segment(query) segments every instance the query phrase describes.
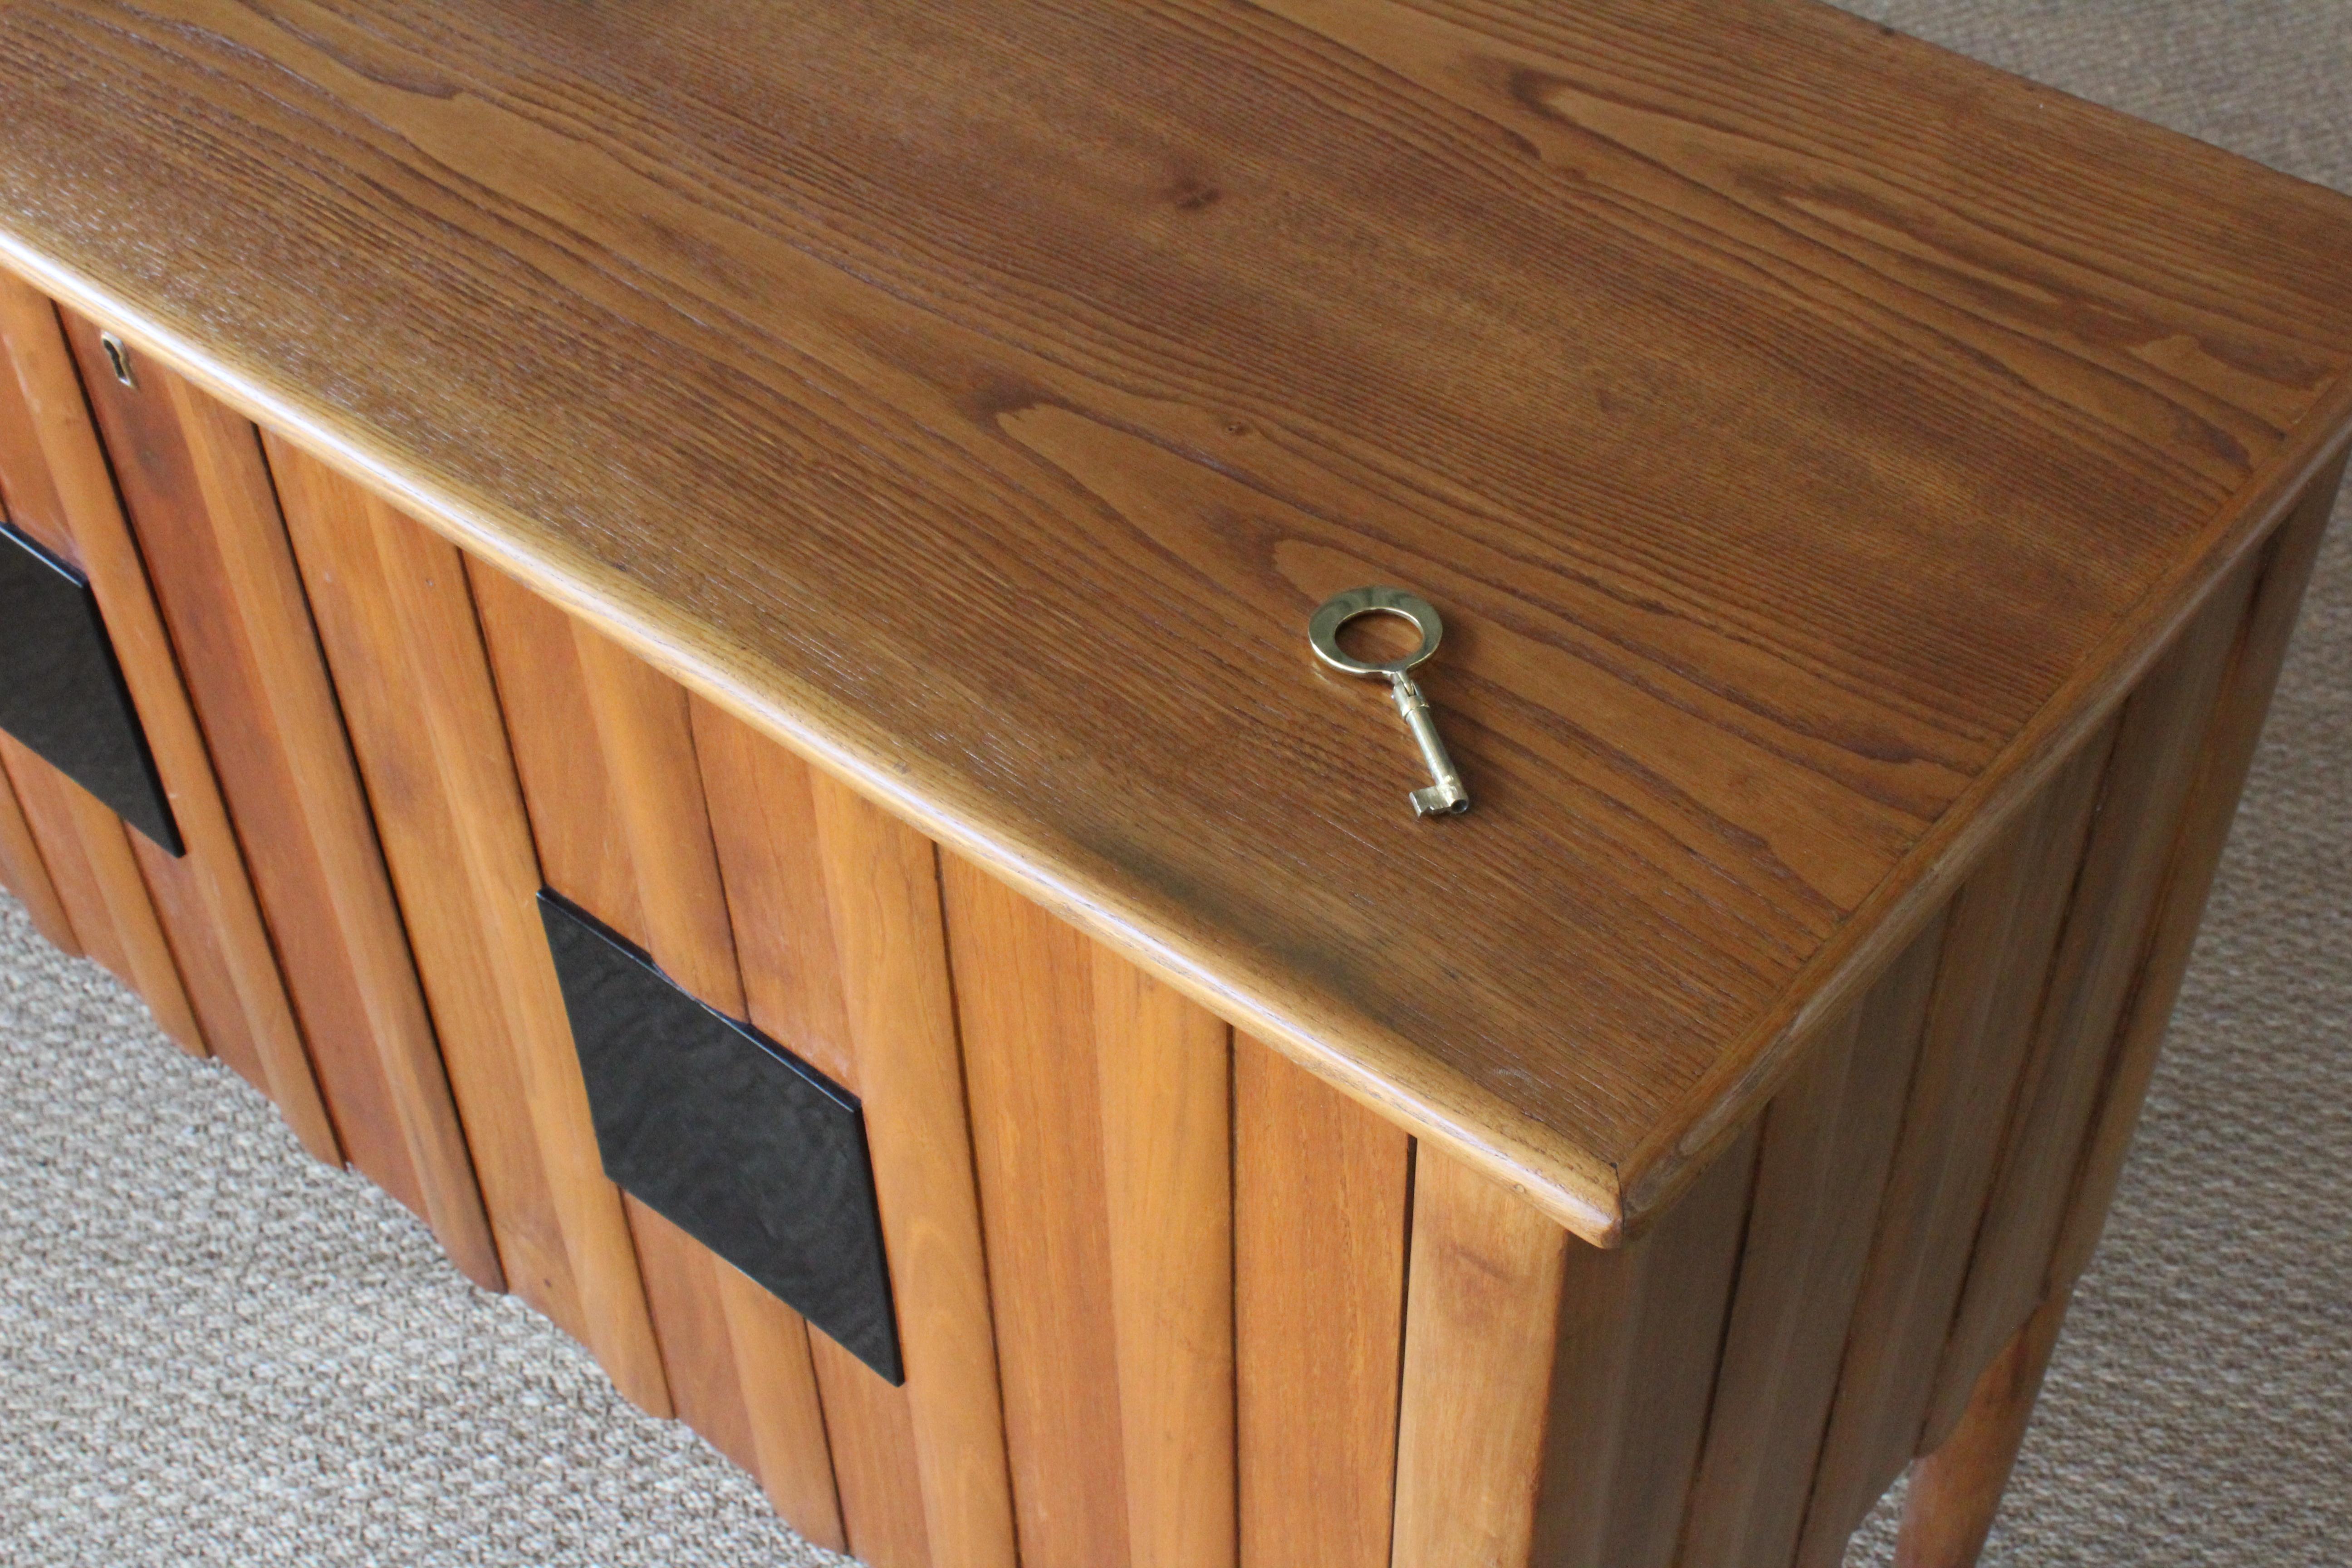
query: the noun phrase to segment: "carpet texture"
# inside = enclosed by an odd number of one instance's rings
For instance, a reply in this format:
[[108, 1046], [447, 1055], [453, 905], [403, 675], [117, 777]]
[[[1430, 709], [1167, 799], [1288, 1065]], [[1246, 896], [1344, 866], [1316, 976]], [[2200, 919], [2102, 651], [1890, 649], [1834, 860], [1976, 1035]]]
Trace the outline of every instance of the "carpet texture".
[[[777, 1565], [837, 1563], [775, 1522], [755, 1484], [686, 1430], [628, 1407], [583, 1351], [520, 1304], [472, 1289], [406, 1212], [362, 1181], [309, 1161], [264, 1102], [222, 1068], [182, 1057], [96, 965], [56, 956], [0, 898], [0, 1563], [126, 1568], [148, 1564]], [[2352, 530], [2338, 519], [2285, 675], [2106, 1243], [2080, 1291], [1987, 1563], [2322, 1567], [2352, 1552]], [[2352, 7], [2340, 0], [1851, 0], [1853, 9], [2015, 70], [2352, 191]], [[1892, 1500], [1856, 1540], [1849, 1568], [1892, 1562]]]

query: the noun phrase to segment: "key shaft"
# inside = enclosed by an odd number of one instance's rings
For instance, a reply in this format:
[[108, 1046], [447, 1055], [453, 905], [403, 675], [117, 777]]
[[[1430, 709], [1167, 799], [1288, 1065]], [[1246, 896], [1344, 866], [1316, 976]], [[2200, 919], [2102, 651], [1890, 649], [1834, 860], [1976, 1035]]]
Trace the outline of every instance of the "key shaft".
[[1433, 776], [1433, 784], [1410, 792], [1410, 799], [1418, 816], [1455, 814], [1467, 810], [1470, 797], [1440, 737], [1430, 707], [1418, 686], [1408, 674], [1392, 674], [1392, 696]]

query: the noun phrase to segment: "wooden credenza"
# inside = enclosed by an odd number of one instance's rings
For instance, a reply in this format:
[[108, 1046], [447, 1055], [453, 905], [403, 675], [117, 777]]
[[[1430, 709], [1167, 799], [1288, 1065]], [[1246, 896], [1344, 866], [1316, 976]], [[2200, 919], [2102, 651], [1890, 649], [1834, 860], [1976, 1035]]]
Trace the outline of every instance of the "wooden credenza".
[[[360, 1169], [419, 1214], [472, 1279], [518, 1294], [589, 1347], [631, 1400], [708, 1435], [806, 1536], [888, 1568], [1822, 1568], [1907, 1467], [1909, 1568], [1958, 1568], [1981, 1545], [2074, 1281], [2095, 1248], [2352, 437], [2352, 203], [1796, 0], [1745, 5], [924, 7], [171, 0], [11, 6], [0, 18], [0, 480], [26, 595], [0, 642], [25, 739], [0, 737], [0, 871], [50, 940], [121, 974], [173, 1038], [251, 1079], [319, 1158]], [[1305, 624], [1327, 595], [1382, 582], [1438, 603], [1448, 637], [1420, 677], [1474, 800], [1461, 818], [1414, 820], [1418, 761], [1379, 689], [1318, 673]]]

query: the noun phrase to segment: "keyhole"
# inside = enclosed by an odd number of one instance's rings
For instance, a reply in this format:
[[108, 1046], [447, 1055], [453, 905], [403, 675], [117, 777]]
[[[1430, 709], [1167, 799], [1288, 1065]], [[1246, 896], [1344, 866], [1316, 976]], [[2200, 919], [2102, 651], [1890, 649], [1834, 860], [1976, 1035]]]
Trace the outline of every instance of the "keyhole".
[[123, 386], [136, 388], [128, 349], [120, 337], [111, 332], [103, 332], [100, 340], [100, 346], [107, 358], [115, 379]]

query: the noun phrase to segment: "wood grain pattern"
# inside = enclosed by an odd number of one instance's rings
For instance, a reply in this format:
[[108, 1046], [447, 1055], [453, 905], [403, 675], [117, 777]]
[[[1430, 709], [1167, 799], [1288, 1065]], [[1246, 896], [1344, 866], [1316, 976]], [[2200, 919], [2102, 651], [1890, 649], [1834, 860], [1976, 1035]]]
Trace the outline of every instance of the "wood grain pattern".
[[[478, 0], [34, 0], [0, 19], [0, 254], [600, 624], [1244, 1026], [1601, 1240], [1656, 1212], [1752, 1112], [2291, 500], [2352, 414], [2352, 202], [1797, 0], [1394, 5], [1292, 0], [1237, 14], [1140, 0], [1078, 15], [1044, 5], [520, 7]], [[1395, 797], [1413, 765], [1377, 691], [1314, 676], [1299, 628], [1320, 595], [1371, 579], [1428, 593], [1452, 628], [1427, 685], [1479, 805], [1459, 823], [1415, 824]]]
[[1234, 1208], [1239, 1540], [1242, 1568], [1383, 1568], [1390, 1563], [1413, 1145], [1403, 1134], [1247, 1035], [1234, 1039]]
[[1927, 1018], [1943, 944], [1944, 922], [1939, 918], [1853, 1011], [1843, 1048], [1822, 1053], [1786, 1085], [1767, 1111], [1730, 1320], [1727, 1326], [1704, 1448], [1685, 1512], [1677, 1568], [1780, 1568], [1793, 1558], [1831, 1407]]
[[619, 1192], [604, 1178], [562, 1001], [533, 901], [541, 881], [461, 557], [454, 548], [273, 435], [266, 447], [291, 540], [365, 782], [478, 1172], [509, 1287], [588, 1346], [628, 1398], [658, 1415], [671, 1409]]
[[1894, 1162], [1884, 1193], [1806, 1507], [1798, 1560], [1806, 1564], [1839, 1563], [1846, 1539], [1912, 1456], [1994, 1173], [2058, 935], [2067, 911], [2113, 738], [2111, 728], [2093, 737], [1958, 895], [1946, 920], [1936, 985]]
[[191, 1006], [121, 818], [72, 781], [7, 735], [0, 734], [0, 752], [17, 798], [82, 950], [141, 995], [164, 1033], [192, 1055], [207, 1055], [205, 1037]]
[[349, 1162], [427, 1221], [457, 1264], [485, 1289], [502, 1289], [503, 1278], [392, 889], [280, 516], [257, 430], [156, 363], [134, 362], [134, 385], [119, 384], [99, 342], [100, 327], [68, 313], [65, 323], [195, 711], [209, 737], [216, 777], [341, 1150]]
[[0, 765], [0, 879], [25, 907], [29, 917], [45, 940], [70, 956], [81, 956], [81, 949], [35, 838], [4, 767]]
[[[467, 563], [514, 753], [531, 762], [517, 768], [545, 882], [646, 948], [659, 967], [703, 1002], [738, 1018], [746, 1007], [684, 690], [599, 637], [536, 602], [493, 569]], [[694, 1237], [634, 1197], [624, 1199], [675, 1414], [759, 1476], [788, 1521], [812, 1539], [840, 1546], [844, 1540], [807, 1331], [798, 1315], [752, 1285]]]
[[1980, 1374], [2044, 1299], [2045, 1279], [2117, 1027], [2140, 969], [2169, 861], [2249, 603], [2256, 561], [2249, 561], [2231, 575], [2125, 705], [2095, 817], [2035, 1031], [2035, 1043], [1939, 1367], [1919, 1444], [1922, 1452], [1937, 1447], [1958, 1421]]
[[[131, 942], [131, 958], [160, 1021], [173, 1033], [179, 1005], [190, 1009], [205, 1045], [268, 1096], [306, 1149], [320, 1159], [340, 1166], [341, 1152], [291, 1009], [236, 839], [214, 778], [211, 760], [102, 450], [58, 311], [47, 299], [13, 277], [0, 277], [0, 331], [10, 385], [0, 400], [0, 420], [19, 427], [4, 447], [16, 471], [9, 495], [9, 513], [79, 568], [89, 582], [184, 845], [183, 857], [126, 842], [172, 952], [168, 962]], [[128, 886], [117, 879], [118, 923], [127, 941], [141, 924]], [[113, 858], [107, 835], [93, 824], [89, 831], [93, 856]]]
[[563, 867], [566, 896], [644, 948], [649, 937], [621, 813], [616, 808], [602, 748], [587, 743], [596, 731], [571, 618], [506, 575], [468, 559], [469, 580], [478, 606], [482, 633], [505, 704], [530, 703], [531, 721], [509, 731], [517, 771], [528, 801], [547, 803], [530, 824], [542, 865]]
[[797, 1312], [731, 1266], [713, 1258], [713, 1270], [740, 1388], [746, 1392], [745, 1411], [754, 1457], [749, 1467], [761, 1479], [772, 1505], [804, 1539], [831, 1550], [846, 1550], [826, 1422], [816, 1379], [809, 1328]]
[[849, 1550], [877, 1568], [1013, 1568], [1017, 1556], [994, 1333], [935, 847], [922, 837], [719, 709], [697, 700], [690, 711], [751, 1020], [863, 1099], [907, 1380], [896, 1390], [822, 1335], [811, 1335]]
[[944, 857], [942, 885], [987, 1241], [1013, 1480], [1024, 1564], [1073, 1568], [1213, 1568], [1234, 1562], [1232, 1218], [1225, 1025], [956, 856]]
[[1753, 1140], [1743, 1140], [1660, 1228], [1621, 1251], [1603, 1252], [1576, 1239], [1520, 1198], [1430, 1149], [1417, 1153], [1392, 1563], [1446, 1568], [1580, 1568], [1678, 1562], [1676, 1530], [1688, 1510], [1706, 1505], [1692, 1486], [1702, 1431], [1708, 1427], [1755, 1165]]

